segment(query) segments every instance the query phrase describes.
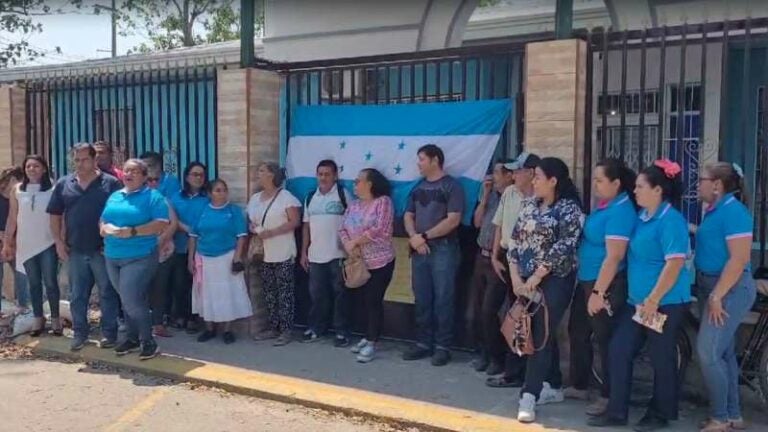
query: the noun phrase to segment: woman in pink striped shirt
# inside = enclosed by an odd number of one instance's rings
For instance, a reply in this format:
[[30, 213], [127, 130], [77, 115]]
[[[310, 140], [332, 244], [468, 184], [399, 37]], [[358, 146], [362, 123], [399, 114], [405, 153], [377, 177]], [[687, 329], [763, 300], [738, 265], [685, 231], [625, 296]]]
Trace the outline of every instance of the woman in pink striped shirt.
[[358, 248], [372, 277], [360, 290], [363, 299], [367, 324], [366, 337], [352, 348], [352, 352], [357, 354], [357, 361], [364, 363], [372, 361], [375, 354], [375, 344], [379, 339], [382, 323], [382, 308], [384, 295], [393, 275], [395, 260], [395, 252], [393, 244], [393, 217], [394, 209], [390, 196], [390, 184], [380, 171], [370, 168], [361, 170], [355, 182], [355, 193], [359, 199], [351, 203], [345, 213], [339, 233], [345, 249], [350, 255]]

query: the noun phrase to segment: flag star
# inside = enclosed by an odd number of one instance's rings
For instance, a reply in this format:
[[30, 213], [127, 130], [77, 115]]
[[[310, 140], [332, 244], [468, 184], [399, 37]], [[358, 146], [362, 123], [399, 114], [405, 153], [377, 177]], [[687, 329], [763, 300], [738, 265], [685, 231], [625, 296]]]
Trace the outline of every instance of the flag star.
[[344, 165], [340, 165], [339, 168], [339, 172], [343, 172], [344, 170]]
[[403, 141], [401, 141], [398, 145], [398, 150], [404, 150], [406, 146], [405, 142]]
[[398, 175], [401, 173], [402, 169], [401, 165], [399, 164], [397, 164], [394, 168], [395, 174]]
[[365, 155], [365, 159], [366, 161], [370, 161], [371, 160], [373, 155], [372, 154], [369, 150]]
[[346, 142], [345, 141], [341, 141], [339, 144], [339, 148], [343, 150], [346, 146]]

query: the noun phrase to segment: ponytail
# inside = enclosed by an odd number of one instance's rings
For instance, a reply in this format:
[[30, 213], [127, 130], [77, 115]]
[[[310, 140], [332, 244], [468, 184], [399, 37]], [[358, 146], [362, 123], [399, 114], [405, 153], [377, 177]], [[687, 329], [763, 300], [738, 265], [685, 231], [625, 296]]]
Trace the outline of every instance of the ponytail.
[[738, 164], [725, 162], [715, 162], [705, 166], [705, 169], [712, 179], [721, 181], [726, 193], [731, 193], [747, 206], [749, 193], [745, 184], [745, 178], [743, 170]]

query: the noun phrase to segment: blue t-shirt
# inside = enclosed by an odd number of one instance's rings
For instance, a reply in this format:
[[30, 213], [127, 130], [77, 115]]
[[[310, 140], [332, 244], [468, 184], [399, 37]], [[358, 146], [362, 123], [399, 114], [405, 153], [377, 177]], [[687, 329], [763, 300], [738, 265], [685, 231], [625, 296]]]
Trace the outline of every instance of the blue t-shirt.
[[182, 189], [179, 181], [177, 177], [173, 175], [169, 174], [163, 173], [158, 185], [157, 190], [159, 192], [165, 197], [169, 198], [174, 196], [178, 192]]
[[[690, 248], [687, 223], [684, 217], [668, 203], [664, 201], [653, 216], [649, 218], [645, 209], [640, 213], [639, 220], [629, 244], [628, 259], [628, 275], [629, 291], [628, 302], [633, 305], [642, 304], [655, 286], [668, 259], [679, 258], [685, 259], [690, 252]], [[660, 305], [685, 303], [691, 301], [691, 276], [689, 271], [684, 265], [675, 283], [660, 301]]]
[[[180, 191], [171, 197], [170, 202], [175, 211], [180, 222], [185, 225], [191, 230], [197, 223], [203, 211], [210, 202], [209, 198], [205, 195], [199, 193], [192, 196], [186, 196]], [[188, 234], [179, 228], [174, 235], [174, 240], [175, 252], [179, 254], [183, 254], [187, 253]]]
[[236, 248], [238, 238], [247, 235], [247, 226], [243, 210], [235, 205], [228, 203], [221, 207], [214, 207], [211, 203], [204, 209], [190, 235], [197, 238], [197, 252], [203, 256], [216, 257], [232, 251]]
[[[696, 248], [694, 262], [697, 271], [710, 275], [719, 275], [729, 259], [728, 240], [738, 238], [753, 237], [753, 218], [746, 206], [742, 203], [732, 194], [726, 194], [714, 207], [707, 210], [696, 233]], [[747, 264], [745, 271], [751, 270], [751, 264]]]
[[[637, 222], [636, 209], [626, 193], [621, 193], [606, 205], [595, 208], [586, 220], [578, 253], [579, 260], [578, 277], [580, 281], [596, 281], [603, 262], [607, 255], [606, 240], [618, 240], [629, 241], [631, 237]], [[620, 271], [625, 269], [626, 263], [624, 258], [618, 266]]]
[[[125, 189], [120, 190], [112, 194], [108, 199], [101, 217], [101, 221], [120, 227], [137, 227], [155, 220], [169, 221], [169, 210], [165, 199], [160, 193], [145, 186], [137, 191], [129, 192]], [[105, 247], [104, 253], [107, 258], [114, 259], [130, 259], [150, 256], [157, 247], [157, 235], [138, 235], [130, 238], [119, 238], [112, 236], [106, 236], [104, 242]]]

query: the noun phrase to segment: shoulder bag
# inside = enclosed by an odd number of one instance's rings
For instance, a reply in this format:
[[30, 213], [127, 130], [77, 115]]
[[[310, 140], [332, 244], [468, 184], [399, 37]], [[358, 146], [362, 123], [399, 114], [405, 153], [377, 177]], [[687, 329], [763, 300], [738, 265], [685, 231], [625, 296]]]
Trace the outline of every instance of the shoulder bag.
[[345, 285], [347, 288], [354, 289], [359, 288], [364, 285], [370, 278], [370, 273], [364, 261], [360, 248], [358, 246], [351, 255], [342, 261], [342, 273]]
[[[512, 352], [521, 356], [528, 356], [542, 349], [546, 344], [549, 337], [548, 309], [545, 302], [543, 292], [539, 291], [542, 297], [538, 303], [532, 300], [519, 296], [506, 313], [502, 322], [501, 331], [507, 342]], [[532, 317], [543, 307], [545, 329], [543, 341], [539, 347], [535, 347], [532, 328]]]

